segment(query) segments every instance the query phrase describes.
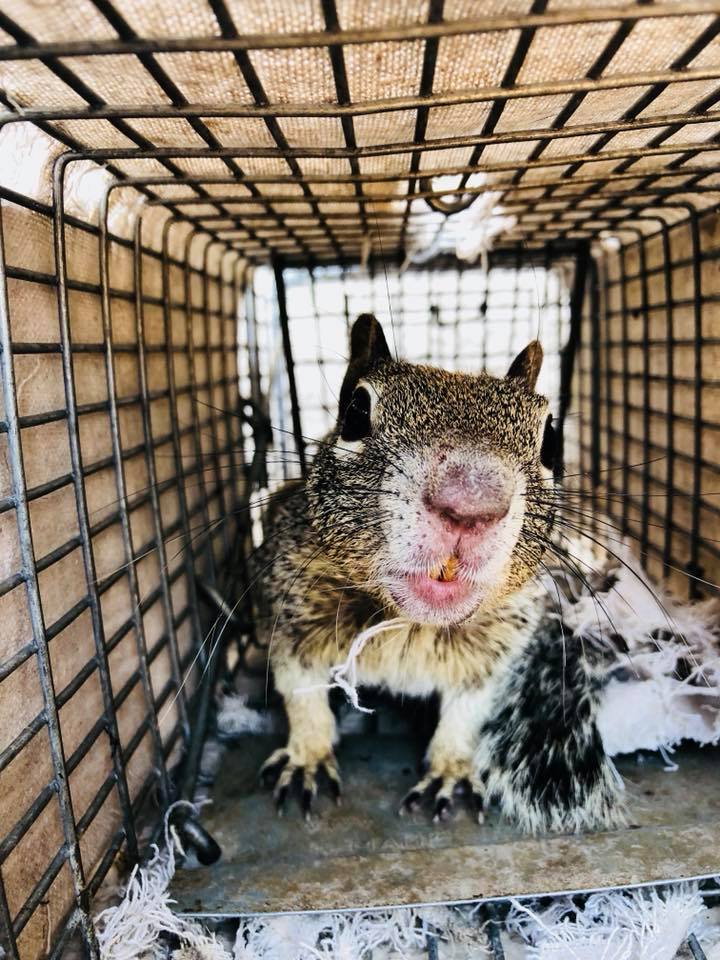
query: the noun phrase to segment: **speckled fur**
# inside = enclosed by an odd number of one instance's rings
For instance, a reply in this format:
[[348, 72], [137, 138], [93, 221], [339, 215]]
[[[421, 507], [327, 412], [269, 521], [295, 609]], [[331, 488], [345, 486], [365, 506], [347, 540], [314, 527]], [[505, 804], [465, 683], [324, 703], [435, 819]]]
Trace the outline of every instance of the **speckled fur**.
[[268, 765], [283, 766], [275, 795], [281, 804], [295, 776], [302, 778], [306, 811], [316, 790], [316, 776], [321, 766], [334, 778], [338, 775], [332, 750], [337, 734], [325, 691], [331, 668], [344, 661], [357, 633], [400, 612], [385, 584], [422, 485], [432, 485], [425, 451], [448, 448], [455, 458], [486, 451], [512, 471], [516, 488], [506, 542], [498, 551], [496, 580], [464, 622], [448, 624], [415, 623], [408, 620], [370, 640], [357, 661], [359, 683], [417, 697], [440, 693], [441, 717], [428, 751], [429, 772], [412, 796], [433, 785], [439, 799], [436, 811], [447, 812], [455, 786], [465, 780], [475, 792], [498, 795], [503, 810], [527, 830], [571, 830], [614, 823], [616, 787], [595, 728], [596, 682], [577, 651], [572, 651], [563, 682], [562, 640], [547, 631], [546, 593], [535, 578], [554, 521], [548, 495], [551, 478], [538, 459], [548, 403], [519, 379], [461, 375], [386, 359], [356, 372], [373, 397], [372, 434], [359, 443], [342, 442], [339, 427], [321, 444], [305, 484], [294, 484], [279, 492], [266, 518], [266, 539], [254, 562], [262, 580], [260, 620], [276, 685], [284, 699], [290, 727], [288, 745], [269, 758]]

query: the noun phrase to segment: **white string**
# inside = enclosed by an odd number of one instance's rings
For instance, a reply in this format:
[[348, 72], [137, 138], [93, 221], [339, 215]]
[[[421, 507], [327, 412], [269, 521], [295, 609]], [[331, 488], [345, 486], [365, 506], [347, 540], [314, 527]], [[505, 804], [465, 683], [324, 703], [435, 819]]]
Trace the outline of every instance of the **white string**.
[[294, 689], [293, 694], [299, 694], [323, 690], [342, 689], [350, 703], [359, 711], [365, 713], [373, 713], [374, 710], [360, 706], [357, 687], [358, 682], [357, 669], [357, 660], [366, 644], [377, 635], [402, 626], [406, 621], [399, 617], [383, 621], [364, 630], [357, 634], [352, 643], [344, 662], [331, 668], [331, 682], [327, 684], [320, 684]]

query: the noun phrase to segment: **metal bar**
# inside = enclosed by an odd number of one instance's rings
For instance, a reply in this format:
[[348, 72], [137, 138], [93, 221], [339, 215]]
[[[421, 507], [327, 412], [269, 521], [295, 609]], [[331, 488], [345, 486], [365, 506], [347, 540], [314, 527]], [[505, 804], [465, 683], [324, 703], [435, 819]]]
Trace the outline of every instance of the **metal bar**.
[[[646, 237], [638, 239], [638, 249], [640, 277], [640, 305], [639, 310], [642, 326], [642, 386], [643, 390], [642, 437], [643, 450], [642, 483], [643, 499], [647, 502], [650, 489], [650, 458], [649, 454], [650, 434], [650, 393], [651, 379], [650, 375], [649, 336], [648, 280], [646, 273]], [[640, 549], [641, 562], [645, 558], [649, 536], [648, 517], [644, 516], [641, 520]], [[662, 228], [665, 224], [663, 220], [651, 218]]]
[[16, 939], [13, 934], [12, 929], [12, 920], [6, 895], [1, 870], [0, 872], [0, 947], [2, 960], [20, 960]]
[[[62, 847], [54, 856], [13, 921], [14, 936], [18, 937], [42, 901], [53, 882], [60, 872], [66, 860], [67, 854], [66, 848]], [[93, 928], [85, 906], [80, 908], [82, 913], [83, 934], [87, 946], [90, 946], [90, 937], [95, 937]]]
[[[62, 859], [67, 861], [73, 885], [75, 904], [87, 914], [82, 927], [88, 949], [97, 957], [97, 944], [87, 912], [89, 905], [80, 848], [75, 828], [75, 821], [64, 753], [62, 734], [55, 699], [55, 692], [40, 591], [35, 565], [29, 505], [27, 501], [23, 457], [11, 347], [12, 337], [5, 269], [5, 251], [2, 209], [0, 205], [0, 364], [8, 441], [9, 463], [12, 491], [16, 504], [16, 516], [21, 564], [26, 573], [25, 589], [34, 642], [38, 676], [43, 698], [52, 768], [57, 791], [58, 807], [65, 841]], [[14, 936], [11, 928], [8, 933], [12, 945]], [[18, 949], [12, 946], [13, 953]]]
[[109, 287], [109, 240], [107, 233], [108, 192], [103, 195], [100, 213], [99, 261], [102, 293], [101, 300], [101, 317], [106, 350], [105, 355], [106, 378], [109, 406], [110, 432], [122, 538], [126, 564], [125, 572], [128, 580], [137, 651], [144, 694], [149, 718], [156, 762], [159, 768], [163, 800], [167, 806], [173, 795], [172, 788], [162, 756], [162, 741], [157, 716], [152, 679], [148, 663], [148, 655], [141, 604], [142, 600], [137, 573], [127, 494], [118, 407]]
[[[484, 164], [481, 173], [512, 173], [520, 169], [527, 170], [600, 160], [640, 160], [648, 157], [680, 154], [697, 148], [697, 143], [679, 143], [647, 147], [629, 147], [617, 150], [606, 150], [600, 156], [587, 152], [535, 160], [519, 160], [511, 162]], [[215, 150], [208, 147], [158, 147], [148, 150], [130, 150], [124, 147], [112, 149], [102, 148], [90, 149], [76, 158], [96, 161], [149, 159], [164, 160], [173, 157], [189, 159], [251, 156], [256, 157], [287, 157], [286, 153], [279, 154], [272, 148], [219, 147]], [[347, 159], [348, 153], [344, 147], [314, 148], [291, 148], [292, 157], [315, 157]], [[385, 156], [390, 153], [411, 153], [415, 145], [402, 143], [399, 149], [390, 151], [377, 147], [358, 147], [358, 156]], [[512, 180], [505, 184], [493, 181], [480, 187], [467, 187], [462, 193], [469, 194], [486, 193], [488, 189], [501, 190], [513, 187]], [[307, 198], [278, 194], [274, 196], [263, 193], [263, 201], [270, 203], [308, 203]], [[257, 198], [234, 196], [218, 197], [214, 195], [211, 203], [258, 203]], [[388, 202], [402, 199], [402, 194], [390, 193], [365, 198], [366, 202]], [[172, 205], [176, 207], [186, 204], [209, 204], [205, 198], [187, 197], [181, 201], [173, 200]], [[667, 176], [683, 176], [688, 170], [663, 167], [661, 172]], [[358, 197], [333, 194], [331, 200], [349, 203], [358, 202]], [[714, 152], [720, 145], [713, 139], [702, 144], [702, 152]], [[443, 197], [448, 191], [424, 190], [418, 196]], [[650, 176], [646, 171], [623, 172], [625, 179]], [[150, 201], [154, 206], [170, 206], [168, 199], [154, 198]], [[710, 176], [713, 172], [712, 168], [705, 167], [689, 170]], [[582, 182], [574, 179], [560, 182], [554, 181], [556, 187]], [[526, 184], [527, 189], [537, 190], [539, 183]], [[590, 182], [595, 183], [606, 177], [590, 177]], [[383, 175], [379, 180], [386, 181], [394, 178]], [[352, 175], [348, 174], [344, 179], [349, 183]], [[442, 149], [432, 144], [427, 149]], [[271, 177], [269, 182], [276, 182], [279, 178]]]
[[591, 491], [593, 498], [593, 516], [597, 513], [595, 498], [595, 487], [600, 481], [601, 443], [601, 342], [599, 272], [596, 259], [591, 256], [589, 260], [590, 278], [590, 290], [589, 305], [591, 330], [589, 343], [592, 359], [590, 372], [591, 388], [591, 427], [590, 473], [591, 481]]
[[292, 422], [294, 438], [302, 476], [306, 477], [307, 469], [305, 451], [306, 443], [303, 435], [297, 390], [287, 309], [287, 303], [282, 264], [276, 257], [273, 261], [273, 267], [277, 296], [278, 317], [282, 336], [283, 349], [288, 379], [288, 389], [290, 397]]
[[[622, 364], [622, 377], [621, 384], [623, 409], [627, 409], [629, 401], [629, 353], [627, 345], [628, 339], [628, 318], [626, 257], [627, 253], [626, 247], [622, 246], [620, 250], [621, 302]], [[622, 434], [622, 457], [623, 469], [621, 477], [621, 487], [623, 496], [621, 529], [624, 533], [628, 532], [628, 503], [629, 485], [628, 478], [630, 463], [629, 449], [630, 443], [629, 426], [624, 416]], [[611, 429], [609, 419], [607, 429]]]
[[[185, 328], [189, 378], [192, 430], [195, 458], [198, 463], [203, 463], [203, 455], [198, 405], [198, 393], [193, 322], [192, 279], [190, 272], [185, 268], [184, 275], [185, 305]], [[209, 534], [204, 538], [207, 554], [208, 573], [212, 582], [217, 583], [217, 571], [210, 532], [212, 528], [209, 512], [209, 504], [213, 496], [208, 492], [207, 479], [201, 471], [200, 482], [203, 492], [201, 499], [201, 512]], [[198, 234], [190, 232], [187, 237], [184, 249], [185, 264], [189, 263], [192, 244]], [[207, 242], [212, 242], [209, 236]]]
[[581, 341], [583, 308], [588, 270], [591, 256], [588, 243], [580, 243], [575, 263], [574, 279], [570, 299], [570, 330], [568, 338], [560, 353], [560, 373], [559, 406], [557, 421], [557, 462], [556, 467], [560, 476], [564, 463], [564, 428], [571, 402], [576, 355]]
[[180, 719], [184, 742], [188, 742], [190, 734], [186, 694], [183, 683], [178, 643], [173, 621], [172, 599], [168, 577], [168, 560], [166, 551], [155, 460], [156, 444], [152, 429], [152, 416], [148, 378], [144, 309], [143, 276], [142, 216], [137, 216], [134, 233], [135, 245], [134, 261], [135, 313], [144, 438], [145, 460], [149, 484], [149, 490], [162, 594], [164, 618], [169, 638], [169, 648], [171, 667], [176, 686]]
[[695, 934], [691, 933], [688, 937], [687, 944], [692, 954], [694, 960], [707, 960], [707, 956], [700, 945]]
[[[603, 354], [604, 370], [603, 384], [605, 393], [604, 397], [605, 401], [603, 406], [604, 418], [604, 428], [603, 435], [605, 446], [605, 460], [609, 462], [611, 455], [611, 438], [610, 431], [612, 403], [611, 388], [612, 388], [611, 357], [609, 339], [605, 337]], [[605, 324], [607, 327], [607, 315], [609, 304], [609, 272], [605, 263], [600, 260], [600, 268], [602, 272], [602, 306]], [[600, 486], [600, 475], [597, 482]], [[594, 491], [596, 498], [598, 492]], [[597, 522], [594, 528], [597, 529]]]
[[[222, 534], [224, 548], [222, 557], [227, 558], [230, 552], [230, 544], [227, 527], [228, 514], [225, 502], [224, 488], [225, 484], [219, 457], [220, 444], [218, 437], [217, 423], [218, 415], [222, 408], [222, 404], [218, 406], [215, 401], [212, 365], [212, 355], [209, 348], [211, 337], [209, 306], [209, 255], [214, 242], [210, 242], [205, 245], [203, 256], [202, 299], [202, 311], [204, 320], [205, 358], [207, 366], [206, 377], [208, 404], [207, 412], [209, 421], [212, 444], [212, 456], [216, 478], [216, 487], [218, 491], [218, 507], [221, 520], [219, 526]], [[222, 269], [222, 254], [219, 264], [220, 272]], [[218, 296], [223, 297], [221, 288]]]
[[703, 394], [703, 360], [702, 271], [700, 232], [698, 216], [695, 211], [690, 211], [690, 231], [692, 248], [692, 265], [694, 300], [693, 316], [694, 336], [694, 364], [693, 414], [694, 418], [693, 455], [694, 460], [692, 486], [690, 538], [690, 556], [686, 568], [689, 575], [689, 596], [693, 600], [701, 595], [697, 578], [703, 578], [703, 570], [699, 563], [700, 539], [700, 520], [702, 481], [702, 445], [703, 435], [701, 426]]
[[[492, 86], [433, 94], [425, 98], [415, 95], [354, 102], [348, 105], [312, 102], [308, 103], [270, 103], [247, 105], [220, 106], [216, 104], [171, 107], [131, 104], [112, 106], [101, 103], [91, 113], [85, 108], [67, 107], [42, 110], [24, 109], [20, 112], [0, 112], [0, 124], [28, 121], [34, 122], [91, 118], [107, 119], [160, 118], [188, 118], [200, 114], [205, 117], [333, 117], [367, 115], [416, 109], [423, 106], [435, 107], [530, 98], [539, 96], [582, 93], [694, 81], [714, 80], [720, 78], [720, 68], [710, 67], [702, 70], [671, 70], [641, 72], [588, 79], [567, 80], [525, 84], [513, 87]], [[342, 156], [344, 148], [325, 148], [324, 156]], [[443, 149], [442, 142], [430, 141], [430, 149]], [[405, 152], [410, 152], [418, 146], [410, 141]], [[278, 155], [277, 149], [269, 148], [270, 153], [253, 155]], [[384, 153], [399, 152], [391, 145]], [[358, 155], [363, 155], [364, 148], [358, 148]], [[179, 171], [180, 178], [187, 175]]]
[[502, 928], [502, 922], [498, 908], [496, 904], [491, 902], [486, 904], [484, 912], [487, 918], [485, 925], [485, 929], [494, 960], [505, 960], [505, 955], [500, 935]]
[[662, 229], [663, 271], [664, 293], [666, 316], [667, 365], [666, 372], [667, 385], [665, 397], [666, 407], [666, 467], [665, 484], [668, 491], [665, 508], [665, 533], [663, 551], [663, 564], [666, 574], [670, 573], [669, 568], [672, 551], [672, 520], [674, 508], [673, 486], [675, 462], [675, 395], [674, 372], [674, 352], [673, 348], [675, 339], [674, 316], [673, 274], [671, 258], [672, 253], [668, 226], [664, 224]]
[[63, 928], [47, 956], [47, 960], [60, 960], [67, 956], [66, 950], [70, 940], [75, 934], [81, 919], [81, 913], [75, 909], [66, 920]]
[[[182, 533], [185, 575], [188, 600], [192, 613], [192, 629], [198, 645], [203, 644], [203, 634], [200, 622], [195, 576], [195, 551], [192, 537], [186, 490], [187, 473], [184, 467], [178, 415], [177, 389], [173, 345], [173, 325], [172, 314], [169, 306], [170, 282], [170, 261], [168, 251], [171, 227], [177, 220], [169, 220], [164, 224], [162, 238], [162, 290], [167, 301], [163, 311], [164, 333], [170, 402], [169, 407], [172, 431], [172, 440], [179, 510]], [[184, 687], [190, 679], [190, 667], [181, 679]], [[200, 731], [196, 731], [196, 736], [200, 735]]]
[[66, 404], [68, 415], [68, 435], [79, 532], [88, 594], [87, 601], [90, 609], [97, 664], [111, 754], [130, 858], [135, 860], [138, 855], [137, 841], [127, 781], [123, 764], [120, 738], [113, 706], [113, 697], [97, 583], [87, 505], [83, 479], [83, 468], [80, 448], [78, 416], [75, 392], [67, 290], [65, 283], [67, 272], [65, 255], [63, 195], [65, 162], [60, 161], [56, 167], [54, 183], [55, 220], [55, 250], [58, 275], [58, 299]]
[[[536, 32], [536, 28], [532, 26], [526, 26], [521, 30], [512, 56], [509, 61], [501, 84], [502, 88], [511, 88], [515, 85]], [[491, 137], [494, 133], [496, 127], [501, 118], [507, 101], [498, 99], [493, 102], [483, 128], [483, 137]], [[478, 167], [482, 154], [485, 145], [478, 143], [473, 150], [469, 162], [472, 167]], [[545, 15], [547, 6], [547, 0], [533, 0], [530, 13], [536, 15]], [[460, 190], [466, 185], [468, 177], [465, 173], [460, 184]]]
[[[235, 259], [230, 264], [230, 281], [225, 281], [225, 264], [223, 258], [218, 279], [221, 313], [224, 371], [224, 399], [226, 442], [230, 464], [231, 502], [227, 520], [234, 520], [233, 543], [226, 562], [229, 583], [233, 588], [237, 581], [241, 593], [244, 618], [252, 642], [254, 635], [250, 578], [247, 563], [247, 554], [250, 543], [250, 527], [249, 504], [250, 484], [246, 479], [244, 439], [242, 433], [242, 419], [238, 408], [239, 392], [237, 359], [240, 347], [238, 342], [239, 320], [238, 309], [243, 297], [243, 284], [246, 273], [241, 257], [235, 254]], [[224, 313], [225, 291], [232, 295], [230, 312]], [[224, 257], [233, 255], [232, 251], [226, 251]], [[226, 374], [229, 363], [231, 374]]]
[[[419, 106], [416, 111], [413, 140], [417, 147], [411, 154], [408, 185], [399, 244], [401, 248], [405, 248], [405, 239], [411, 213], [412, 197], [416, 189], [422, 153], [422, 145], [424, 144], [430, 110], [429, 106]], [[439, 48], [439, 37], [426, 38], [418, 95], [427, 100], [432, 94], [435, 70]], [[429, 0], [427, 19], [428, 23], [443, 23], [444, 0]]]
[[[16, 52], [13, 47], [0, 47], [0, 59], [41, 59], [46, 56], [67, 57], [130, 53], [160, 53], [206, 51], [236, 51], [325, 47], [331, 43], [342, 45], [406, 41], [522, 29], [614, 21], [654, 19], [717, 13], [717, 4], [712, 0], [677, 0], [677, 2], [644, 5], [582, 7], [547, 11], [540, 14], [526, 14], [450, 20], [439, 23], [407, 23], [376, 28], [344, 30], [335, 33], [327, 30], [317, 31], [236, 35], [232, 36], [172, 37], [82, 41], [33, 45]], [[7, 29], [8, 18], [4, 17], [0, 25]]]

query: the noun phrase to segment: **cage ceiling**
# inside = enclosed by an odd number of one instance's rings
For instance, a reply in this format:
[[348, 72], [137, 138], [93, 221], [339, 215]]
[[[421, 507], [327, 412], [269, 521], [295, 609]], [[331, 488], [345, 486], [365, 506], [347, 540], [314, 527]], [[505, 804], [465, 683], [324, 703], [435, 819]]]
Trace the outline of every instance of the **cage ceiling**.
[[[593, 488], [592, 513], [606, 512], [637, 542], [653, 576], [675, 578], [693, 597], [719, 579], [720, 564], [719, 468], [712, 453], [720, 428], [719, 255], [720, 1], [530, 0], [4, 0], [0, 16], [0, 682], [0, 958], [57, 960], [79, 930], [91, 957], [99, 954], [90, 912], [114, 863], [141, 855], [148, 808], [193, 795], [213, 689], [214, 651], [202, 659], [209, 596], [231, 596], [250, 546], [249, 498], [304, 451], [303, 427], [319, 432], [335, 415], [335, 402], [304, 390], [342, 373], [344, 336], [352, 314], [371, 307], [382, 318], [393, 297], [402, 352], [430, 362], [506, 369], [517, 337], [534, 335], [540, 313], [561, 426], [572, 398], [578, 466]], [[671, 876], [703, 876], [715, 867], [712, 817], [699, 834], [696, 790], [680, 813], [675, 846], [662, 839], [656, 872], [625, 853], [616, 857], [621, 882], [667, 879], [666, 848], [683, 851]], [[446, 253], [471, 234], [500, 248], [490, 270], [462, 270]], [[371, 255], [387, 262], [417, 261], [422, 270], [368, 274], [351, 266]], [[270, 412], [277, 446], [267, 453]], [[273, 260], [273, 271], [245, 268]]]
[[639, 3], [566, 0], [398, 0], [392, 4], [362, 0], [251, 0], [182, 0], [171, 5], [130, 0], [84, 0], [47, 5], [15, 0], [0, 13], [0, 125], [33, 120], [63, 148], [103, 164], [114, 177], [129, 180], [146, 199], [259, 261], [274, 253], [302, 263], [356, 259], [369, 247], [389, 258], [424, 242], [439, 217], [491, 189], [513, 222], [502, 239], [532, 245], [596, 238], [638, 220], [640, 230], [654, 229], [649, 216], [671, 220], [717, 203], [720, 187], [715, 170], [719, 135], [720, 5], [714, 0]]

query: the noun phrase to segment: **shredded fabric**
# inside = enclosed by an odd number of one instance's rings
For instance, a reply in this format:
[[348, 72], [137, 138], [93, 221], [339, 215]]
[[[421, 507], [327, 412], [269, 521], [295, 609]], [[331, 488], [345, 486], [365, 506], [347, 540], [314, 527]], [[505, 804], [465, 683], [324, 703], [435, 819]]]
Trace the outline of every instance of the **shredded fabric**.
[[[565, 632], [607, 650], [607, 681], [597, 723], [608, 755], [645, 750], [660, 751], [672, 767], [668, 753], [683, 740], [715, 745], [720, 739], [720, 603], [716, 600], [682, 601], [647, 576], [627, 545], [614, 543], [612, 553], [571, 542], [567, 548], [575, 566], [585, 575], [586, 583], [573, 579], [559, 595], [559, 602], [549, 608], [549, 616], [562, 619]], [[588, 585], [591, 580], [603, 582], [591, 592]]]
[[169, 894], [169, 884], [175, 872], [176, 860], [175, 851], [183, 852], [178, 838], [170, 825], [170, 818], [174, 810], [185, 806], [197, 815], [199, 807], [181, 800], [168, 808], [164, 820], [165, 848], [153, 847], [153, 855], [146, 865], [134, 867], [125, 888], [123, 898], [120, 903], [101, 912], [94, 920], [101, 960], [167, 960], [167, 948], [164, 938], [176, 936], [183, 946], [194, 950], [197, 960], [233, 960], [218, 939], [197, 922], [175, 913], [172, 909], [173, 901]]
[[[234, 944], [224, 942], [199, 922], [174, 913], [168, 887], [176, 869], [176, 852], [184, 852], [169, 820], [173, 811], [183, 805], [197, 815], [199, 806], [180, 801], [166, 811], [163, 850], [156, 848], [148, 864], [133, 869], [120, 904], [103, 911], [94, 919], [102, 960], [191, 960], [370, 960], [418, 960], [427, 956], [428, 941], [432, 938], [440, 960], [479, 960], [492, 955], [476, 906], [445, 906], [308, 914], [257, 915], [240, 919]], [[514, 900], [505, 923], [508, 948], [514, 946], [512, 955], [525, 960], [671, 960], [690, 933], [694, 933], [712, 958], [720, 949], [720, 925], [711, 922], [697, 884], [678, 884], [671, 887], [604, 892], [591, 895], [581, 907], [568, 897], [558, 898], [548, 906]], [[172, 940], [180, 945], [171, 950]]]
[[605, 892], [591, 895], [581, 909], [569, 898], [558, 899], [549, 907], [541, 909], [514, 900], [506, 923], [507, 931], [515, 934], [528, 945], [527, 960], [673, 960], [682, 944], [691, 932], [703, 941], [716, 940], [717, 928], [708, 926], [703, 917], [706, 907], [696, 885], [681, 884], [660, 892], [655, 889]]
[[[512, 229], [517, 224], [517, 217], [506, 212], [501, 205], [502, 193], [489, 189], [477, 196], [470, 206], [449, 216], [440, 211], [428, 211], [422, 223], [412, 224], [409, 229], [406, 256], [401, 269], [405, 270], [412, 264], [423, 264], [444, 251], [453, 251], [460, 260], [470, 263], [480, 260], [485, 274], [489, 269], [489, 256], [498, 237]], [[448, 195], [456, 195], [456, 177], [434, 177], [433, 187], [439, 194], [446, 190]], [[467, 187], [480, 187], [489, 183], [484, 173], [475, 173], [468, 180]]]

